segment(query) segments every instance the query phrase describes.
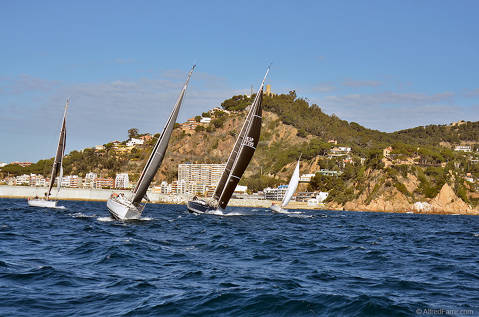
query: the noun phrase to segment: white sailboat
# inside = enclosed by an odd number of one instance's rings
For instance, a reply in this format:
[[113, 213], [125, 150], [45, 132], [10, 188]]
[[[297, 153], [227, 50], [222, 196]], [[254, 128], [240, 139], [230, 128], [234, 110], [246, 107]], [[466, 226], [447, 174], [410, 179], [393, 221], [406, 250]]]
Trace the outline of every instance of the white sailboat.
[[269, 66], [253, 102], [251, 105], [245, 121], [227, 162], [226, 167], [211, 199], [206, 200], [194, 198], [187, 202], [187, 209], [193, 213], [213, 213], [217, 211], [221, 212], [224, 211], [233, 193], [243, 174], [252, 158], [259, 140], [261, 130], [262, 118], [262, 100], [264, 83], [270, 70]]
[[63, 172], [63, 158], [65, 153], [66, 139], [66, 119], [67, 111], [69, 104], [70, 100], [67, 99], [64, 111], [63, 119], [55, 158], [54, 159], [49, 187], [47, 192], [45, 193], [45, 197], [39, 198], [37, 197], [28, 199], [28, 205], [36, 207], [57, 208], [58, 200], [50, 200], [51, 191], [54, 185], [57, 174], [59, 174], [57, 185], [57, 197], [61, 187]]
[[188, 74], [186, 81], [161, 135], [154, 147], [140, 177], [135, 189], [127, 195], [113, 193], [107, 202], [107, 207], [112, 217], [119, 220], [139, 219], [146, 204], [142, 204], [143, 199], [150, 201], [146, 195], [149, 186], [161, 164], [167, 149], [170, 137], [171, 137], [176, 120], [192, 73], [196, 65], [194, 65]]
[[296, 190], [299, 183], [300, 176], [299, 173], [300, 157], [297, 163], [294, 171], [290, 180], [287, 191], [284, 196], [281, 205], [271, 204], [273, 205], [269, 208], [273, 211], [278, 212], [287, 212], [287, 210], [282, 208], [287, 206], [292, 197]]

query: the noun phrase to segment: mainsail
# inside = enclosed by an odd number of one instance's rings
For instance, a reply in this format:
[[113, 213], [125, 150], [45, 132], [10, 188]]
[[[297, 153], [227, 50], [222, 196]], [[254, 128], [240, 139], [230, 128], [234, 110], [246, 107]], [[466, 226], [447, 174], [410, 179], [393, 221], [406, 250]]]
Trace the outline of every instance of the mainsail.
[[288, 204], [297, 188], [299, 181], [300, 176], [299, 174], [299, 170], [300, 160], [298, 160], [294, 171], [289, 183], [287, 191], [283, 199], [281, 206], [282, 208], [284, 207]]
[[63, 119], [56, 154], [53, 165], [52, 170], [50, 182], [47, 194], [47, 197], [49, 197], [57, 175], [60, 171], [60, 176], [58, 180], [58, 192], [61, 186], [63, 170], [62, 166], [66, 143], [66, 117], [68, 106], [70, 101], [71, 100], [67, 99], [65, 107]]
[[218, 206], [223, 209], [226, 207], [237, 185], [249, 163], [256, 149], [260, 135], [262, 120], [262, 106], [263, 88], [266, 77], [269, 71], [269, 66], [259, 89], [251, 106], [249, 112], [241, 130], [232, 152], [231, 153], [224, 171], [215, 191], [214, 197], [218, 202]]
[[178, 114], [180, 108], [192, 73], [196, 65], [194, 65], [188, 74], [187, 79], [179, 96], [171, 114], [160, 137], [154, 147], [138, 181], [137, 185], [133, 191], [134, 195], [132, 202], [136, 204], [140, 203], [145, 196], [148, 188], [156, 173], [161, 164], [168, 146], [169, 140], [171, 136]]

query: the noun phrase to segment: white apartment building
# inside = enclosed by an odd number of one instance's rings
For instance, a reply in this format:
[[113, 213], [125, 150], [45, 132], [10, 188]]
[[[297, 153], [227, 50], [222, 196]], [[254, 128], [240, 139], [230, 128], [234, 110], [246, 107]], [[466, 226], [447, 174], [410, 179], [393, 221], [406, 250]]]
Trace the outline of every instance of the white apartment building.
[[282, 201], [284, 196], [286, 193], [288, 186], [289, 185], [281, 185], [277, 187], [279, 188], [269, 188], [269, 187], [263, 190], [263, 191], [265, 195], [265, 199], [270, 200], [278, 201]]
[[115, 180], [115, 188], [129, 188], [130, 184], [129, 183], [129, 177], [127, 173], [119, 173], [121, 174], [117, 174]]
[[[63, 176], [61, 180], [61, 186], [64, 187], [79, 188], [82, 183], [82, 178], [77, 175], [66, 175], [68, 176]], [[58, 178], [59, 180], [58, 176], [56, 179], [56, 183], [58, 184]]]
[[312, 180], [310, 179], [316, 175], [314, 174], [302, 174], [300, 177], [300, 182], [303, 182], [308, 183]]
[[45, 178], [41, 175], [34, 174], [30, 174], [30, 181], [29, 185], [32, 186], [46, 186], [46, 182]]
[[127, 140], [126, 146], [129, 146], [142, 145], [144, 144], [144, 140], [143, 139], [131, 138], [128, 142]]
[[19, 185], [30, 185], [30, 175], [24, 174], [23, 175], [17, 176], [16, 179], [16, 184]]
[[456, 145], [454, 150], [456, 151], [471, 152], [472, 152], [471, 146], [462, 146], [458, 145], [457, 147]]
[[196, 183], [201, 185], [212, 186], [216, 186], [225, 168], [226, 164], [178, 164], [178, 181], [182, 180]]

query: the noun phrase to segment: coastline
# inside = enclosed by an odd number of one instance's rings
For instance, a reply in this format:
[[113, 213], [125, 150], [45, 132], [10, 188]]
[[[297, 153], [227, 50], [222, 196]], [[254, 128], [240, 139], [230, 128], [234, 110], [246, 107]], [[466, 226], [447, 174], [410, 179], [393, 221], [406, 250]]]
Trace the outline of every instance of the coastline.
[[[310, 206], [305, 202], [299, 202], [291, 201], [286, 209], [323, 210], [366, 212], [408, 213], [423, 214], [460, 215], [479, 215], [477, 208], [473, 210], [439, 210], [435, 209], [427, 211], [418, 212], [411, 209], [391, 209], [385, 208], [382, 210], [361, 206], [364, 208], [358, 208], [352, 204], [348, 204], [348, 209], [334, 203], [326, 204], [319, 206]], [[130, 190], [104, 189], [66, 188], [62, 188], [58, 196], [54, 195], [53, 199], [79, 201], [106, 201], [113, 192], [120, 193], [126, 193]], [[15, 186], [11, 186], [5, 185], [0, 187], [0, 198], [23, 199], [37, 196], [42, 197], [45, 191], [45, 187]], [[188, 199], [188, 195], [181, 194], [172, 196], [153, 192], [148, 192], [148, 196], [152, 203], [157, 204], [186, 204]], [[274, 201], [269, 200], [247, 199], [230, 199], [229, 206], [236, 207], [269, 208]]]

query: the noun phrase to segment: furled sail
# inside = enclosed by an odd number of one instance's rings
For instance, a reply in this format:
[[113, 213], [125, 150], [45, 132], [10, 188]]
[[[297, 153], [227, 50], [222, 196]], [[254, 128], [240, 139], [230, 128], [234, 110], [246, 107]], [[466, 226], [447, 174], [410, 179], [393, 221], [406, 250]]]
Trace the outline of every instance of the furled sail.
[[287, 191], [284, 197], [282, 202], [281, 207], [285, 207], [288, 204], [297, 188], [299, 181], [300, 178], [299, 171], [300, 160], [298, 160], [294, 171], [289, 183]]
[[269, 67], [251, 106], [243, 127], [228, 160], [227, 165], [221, 179], [216, 188], [214, 197], [218, 200], [218, 206], [223, 209], [226, 207], [237, 185], [248, 165], [256, 149], [260, 135], [262, 120], [262, 102], [264, 82], [269, 71]]
[[49, 197], [55, 181], [57, 174], [61, 171], [58, 181], [58, 191], [61, 186], [62, 170], [63, 159], [65, 150], [66, 142], [66, 117], [68, 106], [70, 101], [71, 100], [67, 99], [65, 107], [63, 119], [56, 153], [53, 164], [50, 182], [47, 194], [47, 197]]
[[154, 147], [144, 168], [137, 184], [133, 192], [134, 196], [132, 202], [138, 204], [145, 197], [147, 190], [157, 171], [160, 166], [166, 152], [168, 145], [178, 114], [180, 108], [192, 73], [196, 65], [194, 65], [188, 74], [186, 81], [169, 118], [160, 137]]

